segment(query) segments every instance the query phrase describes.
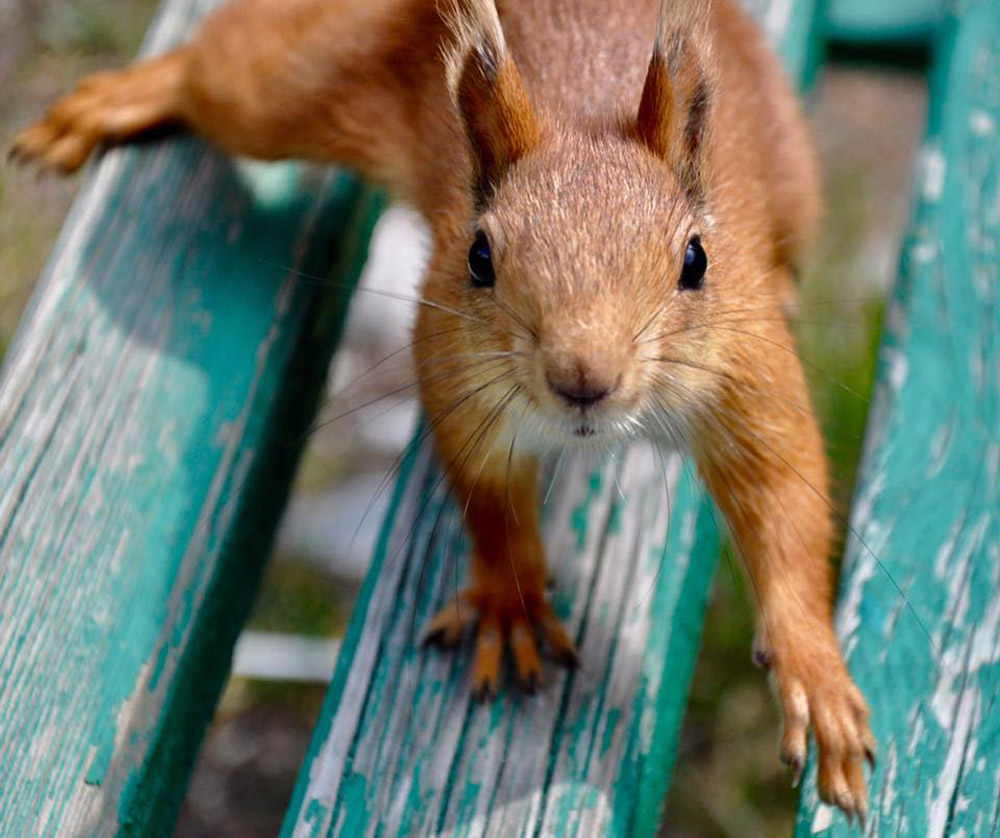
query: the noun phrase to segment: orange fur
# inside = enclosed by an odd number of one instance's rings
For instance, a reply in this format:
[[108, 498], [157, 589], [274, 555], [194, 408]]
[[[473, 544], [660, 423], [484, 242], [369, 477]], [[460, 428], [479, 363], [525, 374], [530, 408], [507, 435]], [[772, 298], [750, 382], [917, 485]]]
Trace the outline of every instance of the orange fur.
[[[475, 687], [482, 694], [497, 690], [503, 645], [511, 645], [520, 681], [532, 688], [541, 675], [535, 630], [563, 663], [576, 660], [572, 644], [545, 601], [546, 563], [539, 532], [536, 456], [548, 448], [647, 433], [690, 448], [739, 545], [758, 605], [760, 655], [772, 665], [784, 716], [783, 756], [801, 771], [808, 725], [819, 743], [819, 795], [863, 818], [867, 799], [861, 762], [874, 748], [863, 699], [847, 673], [831, 625], [831, 526], [823, 445], [781, 305], [787, 299], [792, 264], [815, 230], [821, 200], [813, 149], [795, 98], [757, 28], [731, 0], [667, 2], [659, 13], [654, 0], [612, 4], [597, 0], [500, 0], [499, 15], [491, 0], [417, 0], [288, 0], [240, 0], [209, 18], [190, 44], [150, 63], [88, 80], [15, 141], [14, 154], [65, 170], [77, 168], [100, 140], [121, 140], [162, 123], [181, 122], [231, 152], [266, 158], [301, 157], [353, 166], [425, 213], [435, 241], [416, 330], [423, 405], [475, 545], [470, 589], [432, 623], [431, 638], [449, 645], [478, 618]], [[477, 228], [490, 240], [497, 285], [479, 289], [470, 282], [467, 253]], [[677, 286], [686, 249], [696, 236], [708, 255], [708, 271], [700, 291]]]

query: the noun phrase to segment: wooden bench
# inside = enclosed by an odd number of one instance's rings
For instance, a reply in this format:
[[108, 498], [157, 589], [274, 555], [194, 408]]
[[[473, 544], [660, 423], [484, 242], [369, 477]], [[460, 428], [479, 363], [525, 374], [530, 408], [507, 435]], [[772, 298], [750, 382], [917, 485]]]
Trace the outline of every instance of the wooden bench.
[[[5, 363], [0, 396], [0, 831], [6, 835], [168, 835], [263, 565], [381, 200], [341, 173], [230, 161], [191, 138], [114, 151], [92, 169]], [[555, 566], [557, 606], [582, 646], [582, 669], [557, 676], [532, 700], [512, 692], [486, 707], [469, 699], [466, 657], [422, 652], [415, 642], [424, 619], [453, 592], [466, 543], [428, 447], [415, 445], [406, 457], [369, 578], [365, 584], [283, 829], [283, 835], [654, 835], [669, 775], [719, 543], [713, 511], [684, 463], [639, 447], [613, 461], [565, 463], [547, 504], [546, 534]], [[1000, 261], [1000, 0], [969, 1], [963, 18], [934, 23], [931, 118], [912, 229], [889, 318], [842, 587], [839, 621], [852, 668], [872, 705], [882, 759], [872, 782], [871, 835], [996, 835], [1000, 804], [1000, 551], [997, 271]], [[815, 0], [756, 0], [752, 3], [797, 79], [807, 81], [821, 60], [825, 20]], [[144, 50], [156, 52], [181, 39], [208, 7], [193, 0], [167, 0]], [[816, 802], [811, 768], [802, 797], [797, 833], [848, 834], [846, 820]], [[852, 17], [854, 37], [883, 30]]]

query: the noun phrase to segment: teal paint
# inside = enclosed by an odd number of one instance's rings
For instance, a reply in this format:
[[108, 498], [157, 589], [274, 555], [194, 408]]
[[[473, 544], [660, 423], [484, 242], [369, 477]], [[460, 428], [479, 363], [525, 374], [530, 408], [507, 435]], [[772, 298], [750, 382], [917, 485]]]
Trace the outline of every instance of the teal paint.
[[[5, 363], [0, 438], [0, 569], [0, 683], [3, 835], [17, 836], [74, 835], [169, 835], [195, 753], [228, 669], [232, 644], [250, 604], [299, 451], [286, 441], [299, 435], [312, 416], [347, 298], [264, 265], [269, 262], [352, 283], [373, 210], [354, 181], [338, 173], [313, 175], [286, 165], [273, 170], [267, 199], [247, 190], [229, 162], [189, 138], [110, 152], [86, 181]], [[182, 0], [173, 0], [161, 13], [157, 48], [192, 26], [203, 9]], [[321, 311], [326, 317], [322, 339], [316, 325]]]
[[342, 787], [342, 806], [341, 810], [344, 816], [342, 823], [345, 835], [364, 835], [370, 820], [367, 799], [368, 780], [361, 775], [352, 773], [345, 778]]
[[586, 543], [590, 520], [590, 506], [601, 490], [601, 475], [597, 472], [591, 472], [588, 478], [587, 485], [588, 489], [586, 494], [579, 504], [574, 510], [572, 522], [572, 527], [576, 537], [576, 551], [582, 551]]
[[308, 807], [304, 819], [309, 829], [308, 834], [314, 838], [318, 838], [319, 834], [318, 829], [312, 828], [326, 820], [328, 813], [325, 807], [316, 800], [312, 800], [308, 803]]
[[863, 0], [827, 0], [826, 35], [833, 40], [850, 44], [886, 48], [891, 47], [900, 48], [926, 46], [930, 43], [939, 27], [944, 23], [948, 4], [945, 0], [881, 0], [877, 4]]
[[[636, 795], [633, 801], [624, 796], [615, 814], [630, 826], [620, 834], [640, 836], [656, 831], [669, 783], [691, 675], [695, 663], [709, 591], [720, 548], [711, 501], [701, 495], [699, 488], [687, 469], [677, 493], [681, 507], [696, 510], [697, 520], [695, 531], [685, 533], [682, 527], [672, 527], [664, 562], [674, 555], [685, 555], [688, 566], [684, 575], [678, 574], [671, 582], [656, 589], [652, 609], [654, 615], [673, 610], [673, 621], [658, 624], [652, 637], [643, 676], [653, 729], [647, 743], [642, 741], [643, 732], [637, 725], [631, 734], [638, 739], [634, 745]], [[670, 661], [670, 669], [658, 669], [656, 661]]]
[[[13, 557], [30, 556], [34, 563], [1, 577], [0, 602], [15, 603], [15, 619], [1, 626], [0, 660], [16, 669], [0, 690], [8, 736], [0, 744], [12, 781], [0, 792], [10, 834], [46, 833], [84, 808], [101, 814], [85, 834], [167, 835], [199, 740], [224, 679], [233, 640], [247, 611], [298, 454], [283, 444], [311, 420], [328, 355], [346, 310], [346, 296], [288, 276], [274, 264], [353, 281], [376, 210], [344, 176], [315, 177], [294, 166], [233, 166], [186, 138], [164, 145], [114, 152], [104, 164], [108, 182], [86, 185], [9, 358], [4, 383], [22, 382], [21, 404], [36, 407], [33, 430], [51, 429], [45, 446], [19, 430], [27, 408], [10, 414], [0, 466], [5, 485], [24, 487], [2, 511], [6, 528], [0, 552], [6, 572]], [[558, 718], [547, 718], [539, 701], [484, 710], [468, 706], [464, 662], [415, 655], [406, 607], [421, 621], [439, 604], [461, 549], [436, 542], [424, 552], [403, 543], [386, 558], [392, 523], [416, 512], [406, 491], [410, 478], [437, 474], [412, 454], [400, 478], [372, 576], [366, 584], [306, 764], [327, 784], [298, 783], [285, 832], [321, 836], [333, 822], [389, 835], [371, 801], [393, 777], [407, 780], [409, 765], [373, 777], [354, 769], [372, 755], [357, 747], [407, 695], [407, 679], [427, 677], [436, 687], [412, 693], [419, 703], [445, 708], [432, 727], [436, 741], [453, 744], [447, 785], [414, 796], [441, 827], [543, 784], [565, 832], [589, 834], [605, 798], [594, 782], [595, 760], [621, 754], [623, 773], [640, 764], [635, 738], [622, 753], [621, 730], [640, 735], [639, 715], [650, 710], [639, 691], [633, 705], [614, 703], [615, 670], [630, 664], [614, 641], [600, 652], [608, 666], [592, 693], [584, 674], [555, 676]], [[633, 555], [622, 577], [603, 554], [627, 555], [640, 510], [616, 501], [608, 472], [592, 469], [581, 475], [585, 491], [549, 530], [572, 533], [583, 583], [567, 586], [566, 616], [592, 644], [603, 644], [601, 627], [590, 615], [639, 615], [643, 604], [627, 598], [638, 562]], [[701, 617], [679, 619], [682, 594], [698, 584], [700, 565], [678, 552], [665, 558], [666, 572], [656, 577], [656, 615], [680, 647], [691, 648]], [[472, 742], [486, 748], [503, 741], [507, 773], [475, 780]], [[171, 0], [160, 27], [178, 37], [204, 11], [199, 4]], [[357, 707], [352, 689], [369, 651], [367, 617], [386, 632], [377, 636], [377, 665]], [[350, 734], [339, 783], [327, 754], [328, 737]], [[27, 766], [25, 741], [44, 743], [58, 733], [60, 748], [35, 748], [59, 764]], [[421, 518], [415, 542], [433, 542], [434, 505]], [[681, 704], [689, 675], [670, 658], [671, 680]], [[644, 652], [642, 686], [668, 664]], [[514, 778], [514, 765], [540, 756], [536, 773]], [[414, 594], [426, 560], [432, 567], [427, 596]], [[83, 705], [79, 683], [98, 683], [98, 699]], [[52, 595], [65, 596], [66, 612], [36, 606]], [[382, 616], [376, 590], [404, 607]], [[618, 797], [610, 834], [626, 834]], [[360, 710], [358, 730], [344, 728], [343, 713]], [[50, 802], [45, 821], [30, 806]], [[626, 490], [649, 497], [650, 487], [638, 484]], [[612, 588], [624, 597], [612, 606], [605, 598]], [[463, 719], [455, 739], [447, 720]], [[552, 759], [535, 737], [549, 737]], [[421, 813], [407, 813], [415, 830]]]
[[608, 525], [609, 532], [615, 534], [621, 531], [621, 525], [622, 507], [626, 501], [618, 501], [612, 505], [610, 519]]
[[600, 757], [604, 757], [611, 745], [612, 738], [621, 719], [622, 711], [618, 708], [612, 708], [607, 715], [607, 719], [601, 744]]
[[822, 15], [828, 0], [795, 0], [791, 5], [785, 25], [777, 30], [769, 29], [769, 35], [771, 42], [780, 54], [790, 78], [794, 81], [801, 91], [807, 91], [812, 89], [824, 57], [823, 40], [820, 35]]
[[[548, 819], [567, 834], [590, 835], [587, 818], [604, 817], [606, 793], [587, 780], [607, 760], [616, 765], [627, 721], [636, 715], [635, 707], [611, 701], [616, 652], [608, 649], [607, 675], [600, 663], [595, 667], [601, 683], [595, 692], [579, 683], [587, 674], [567, 675], [554, 672], [542, 698], [527, 700], [507, 694], [485, 708], [477, 705], [468, 697], [468, 659], [424, 653], [419, 678], [441, 685], [435, 691], [411, 685], [412, 693], [406, 693], [406, 678], [401, 678], [391, 705], [410, 708], [412, 722], [402, 738], [405, 745], [380, 768], [372, 764], [372, 756], [396, 747], [386, 736], [398, 727], [383, 714], [382, 705], [367, 698], [346, 708], [344, 702], [352, 678], [368, 679], [360, 670], [369, 665], [354, 661], [341, 692], [338, 717], [362, 713], [355, 729], [342, 728], [351, 741], [350, 770], [368, 778], [368, 810], [372, 818], [366, 832], [354, 833], [341, 826], [348, 802], [341, 790], [312, 782], [300, 800], [328, 796], [334, 807], [324, 811], [324, 835], [418, 834], [429, 823], [466, 835], [474, 818], [491, 811], [491, 829], [514, 829], [500, 834], [520, 834], [512, 825], [493, 823], [512, 801], [497, 786], [524, 770], [524, 760], [534, 760], [550, 779], [545, 782], [557, 796], [543, 807]], [[584, 557], [565, 557], [560, 563], [584, 561], [598, 575], [612, 568], [590, 557], [617, 539], [622, 545], [632, 544], [637, 530], [634, 510], [644, 509], [657, 520], [664, 533], [648, 533], [644, 537], [670, 546], [661, 581], [694, 567], [706, 586], [710, 573], [701, 562], [690, 563], [673, 552], [691, 550], [691, 528], [675, 526], [669, 539], [657, 506], [649, 503], [625, 504], [620, 533], [611, 533], [612, 507], [618, 492], [611, 478], [600, 481], [601, 494], [590, 499], [593, 518], [604, 523], [590, 529]], [[638, 586], [627, 572], [614, 583], [631, 598], [612, 609], [600, 598], [607, 594], [590, 584], [577, 584], [578, 598], [571, 603], [572, 616], [579, 620], [584, 597], [599, 596], [592, 606], [594, 631], [602, 622], [595, 619], [600, 612], [610, 615], [601, 631], [612, 631], [642, 603], [647, 610], [658, 607], [667, 631], [675, 623], [670, 610], [688, 606], [677, 598], [685, 588], [675, 580], [663, 583], [669, 597], [656, 603], [644, 596], [655, 569]], [[412, 567], [381, 568], [378, 576], [384, 585], [389, 572], [412, 581], [421, 569], [426, 583], [436, 592], [434, 597], [408, 600], [421, 610], [418, 625], [449, 597], [452, 562], [463, 557], [425, 545], [431, 552], [421, 557], [419, 543], [399, 552]], [[434, 479], [434, 470], [408, 474], [410, 505], [400, 505], [388, 525], [395, 535], [384, 544], [391, 545], [411, 529], [408, 516], [419, 512], [420, 487]], [[382, 611], [387, 622], [359, 638], [404, 657], [406, 647], [396, 647], [396, 636], [413, 643], [393, 625], [415, 622], [397, 607]], [[554, 493], [553, 529], [565, 528], [580, 504], [572, 496], [574, 469], [569, 467], [566, 487]], [[664, 499], [656, 468], [639, 484], [630, 487], [626, 477], [624, 489], [628, 497], [641, 486], [642, 497]], [[671, 653], [671, 688], [685, 691], [690, 672], [684, 672], [683, 655]], [[411, 804], [397, 821], [389, 810], [373, 808], [376, 795], [389, 802], [402, 793]], [[354, 618], [360, 623], [370, 621], [382, 598], [372, 593]], [[690, 488], [674, 493], [678, 516], [698, 498]], [[314, 761], [341, 737], [334, 718]], [[649, 666], [662, 670], [668, 664], [659, 647], [646, 654]], [[443, 770], [452, 779], [443, 790], [422, 784]], [[378, 661], [370, 671], [379, 684], [394, 665]], [[456, 724], [463, 729], [453, 748], [441, 745]], [[632, 560], [645, 567], [648, 546], [635, 551]], [[554, 699], [561, 707], [555, 720], [548, 715]], [[687, 599], [698, 613], [704, 604], [695, 596]], [[416, 531], [418, 540], [429, 538], [431, 526]], [[412, 784], [419, 775], [424, 793], [416, 794]], [[627, 787], [629, 774], [621, 774], [617, 785]], [[716, 547], [709, 537], [704, 543], [713, 556]], [[643, 691], [637, 701], [650, 713]], [[687, 656], [693, 666], [696, 638]], [[286, 824], [286, 834], [295, 834], [296, 824]], [[367, 654], [358, 646], [353, 653], [363, 659]], [[375, 686], [366, 686], [359, 695], [369, 695]], [[589, 495], [593, 482], [588, 479], [583, 482]], [[458, 515], [449, 502], [447, 515]], [[585, 649], [589, 631], [583, 629]], [[402, 582], [390, 580], [393, 589]], [[433, 508], [422, 514], [437, 515]], [[446, 672], [447, 683], [438, 680]]]
[[[991, 835], [999, 830], [1000, 720], [994, 705], [1000, 690], [1000, 409], [1000, 310], [997, 301], [1000, 224], [1000, 1], [969, 2], [943, 25], [934, 53], [928, 130], [916, 190], [918, 198], [881, 347], [878, 383], [853, 516], [841, 590], [838, 623], [851, 668], [872, 709], [872, 726], [880, 747], [880, 763], [870, 782], [869, 834], [927, 838]], [[811, 765], [800, 805], [796, 835], [846, 836], [854, 833], [841, 815], [817, 804], [814, 769]]]

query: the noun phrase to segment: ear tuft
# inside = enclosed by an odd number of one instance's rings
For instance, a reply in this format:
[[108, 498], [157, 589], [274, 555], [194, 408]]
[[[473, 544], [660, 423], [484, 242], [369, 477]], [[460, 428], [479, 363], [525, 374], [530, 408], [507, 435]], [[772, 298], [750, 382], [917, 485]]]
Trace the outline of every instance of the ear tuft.
[[661, 0], [654, 51], [648, 69], [636, 122], [636, 134], [649, 149], [672, 166], [691, 200], [704, 201], [706, 189], [704, 166], [710, 139], [710, 113], [714, 96], [715, 70], [710, 33], [708, 0]]
[[448, 88], [463, 122], [474, 170], [473, 188], [477, 205], [485, 204], [508, 168], [539, 143], [540, 129], [532, 104], [508, 49], [493, 0], [456, 0], [441, 13], [454, 36], [446, 54]]

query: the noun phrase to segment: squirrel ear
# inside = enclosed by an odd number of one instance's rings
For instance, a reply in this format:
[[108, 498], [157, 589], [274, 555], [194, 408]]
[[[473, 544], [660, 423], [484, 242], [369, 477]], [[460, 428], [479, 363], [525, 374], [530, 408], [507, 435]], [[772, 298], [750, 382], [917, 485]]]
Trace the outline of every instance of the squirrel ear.
[[708, 3], [700, 0], [661, 0], [656, 39], [642, 94], [636, 124], [637, 137], [652, 151], [672, 166], [690, 198], [699, 202], [704, 199], [706, 190], [704, 166], [709, 140], [709, 119], [714, 90], [714, 68], [708, 31]]
[[539, 142], [540, 128], [529, 97], [507, 47], [493, 0], [457, 0], [444, 16], [455, 37], [455, 42], [447, 56], [449, 89], [463, 123], [474, 168], [474, 189], [477, 203], [485, 203], [509, 166], [529, 152]]

